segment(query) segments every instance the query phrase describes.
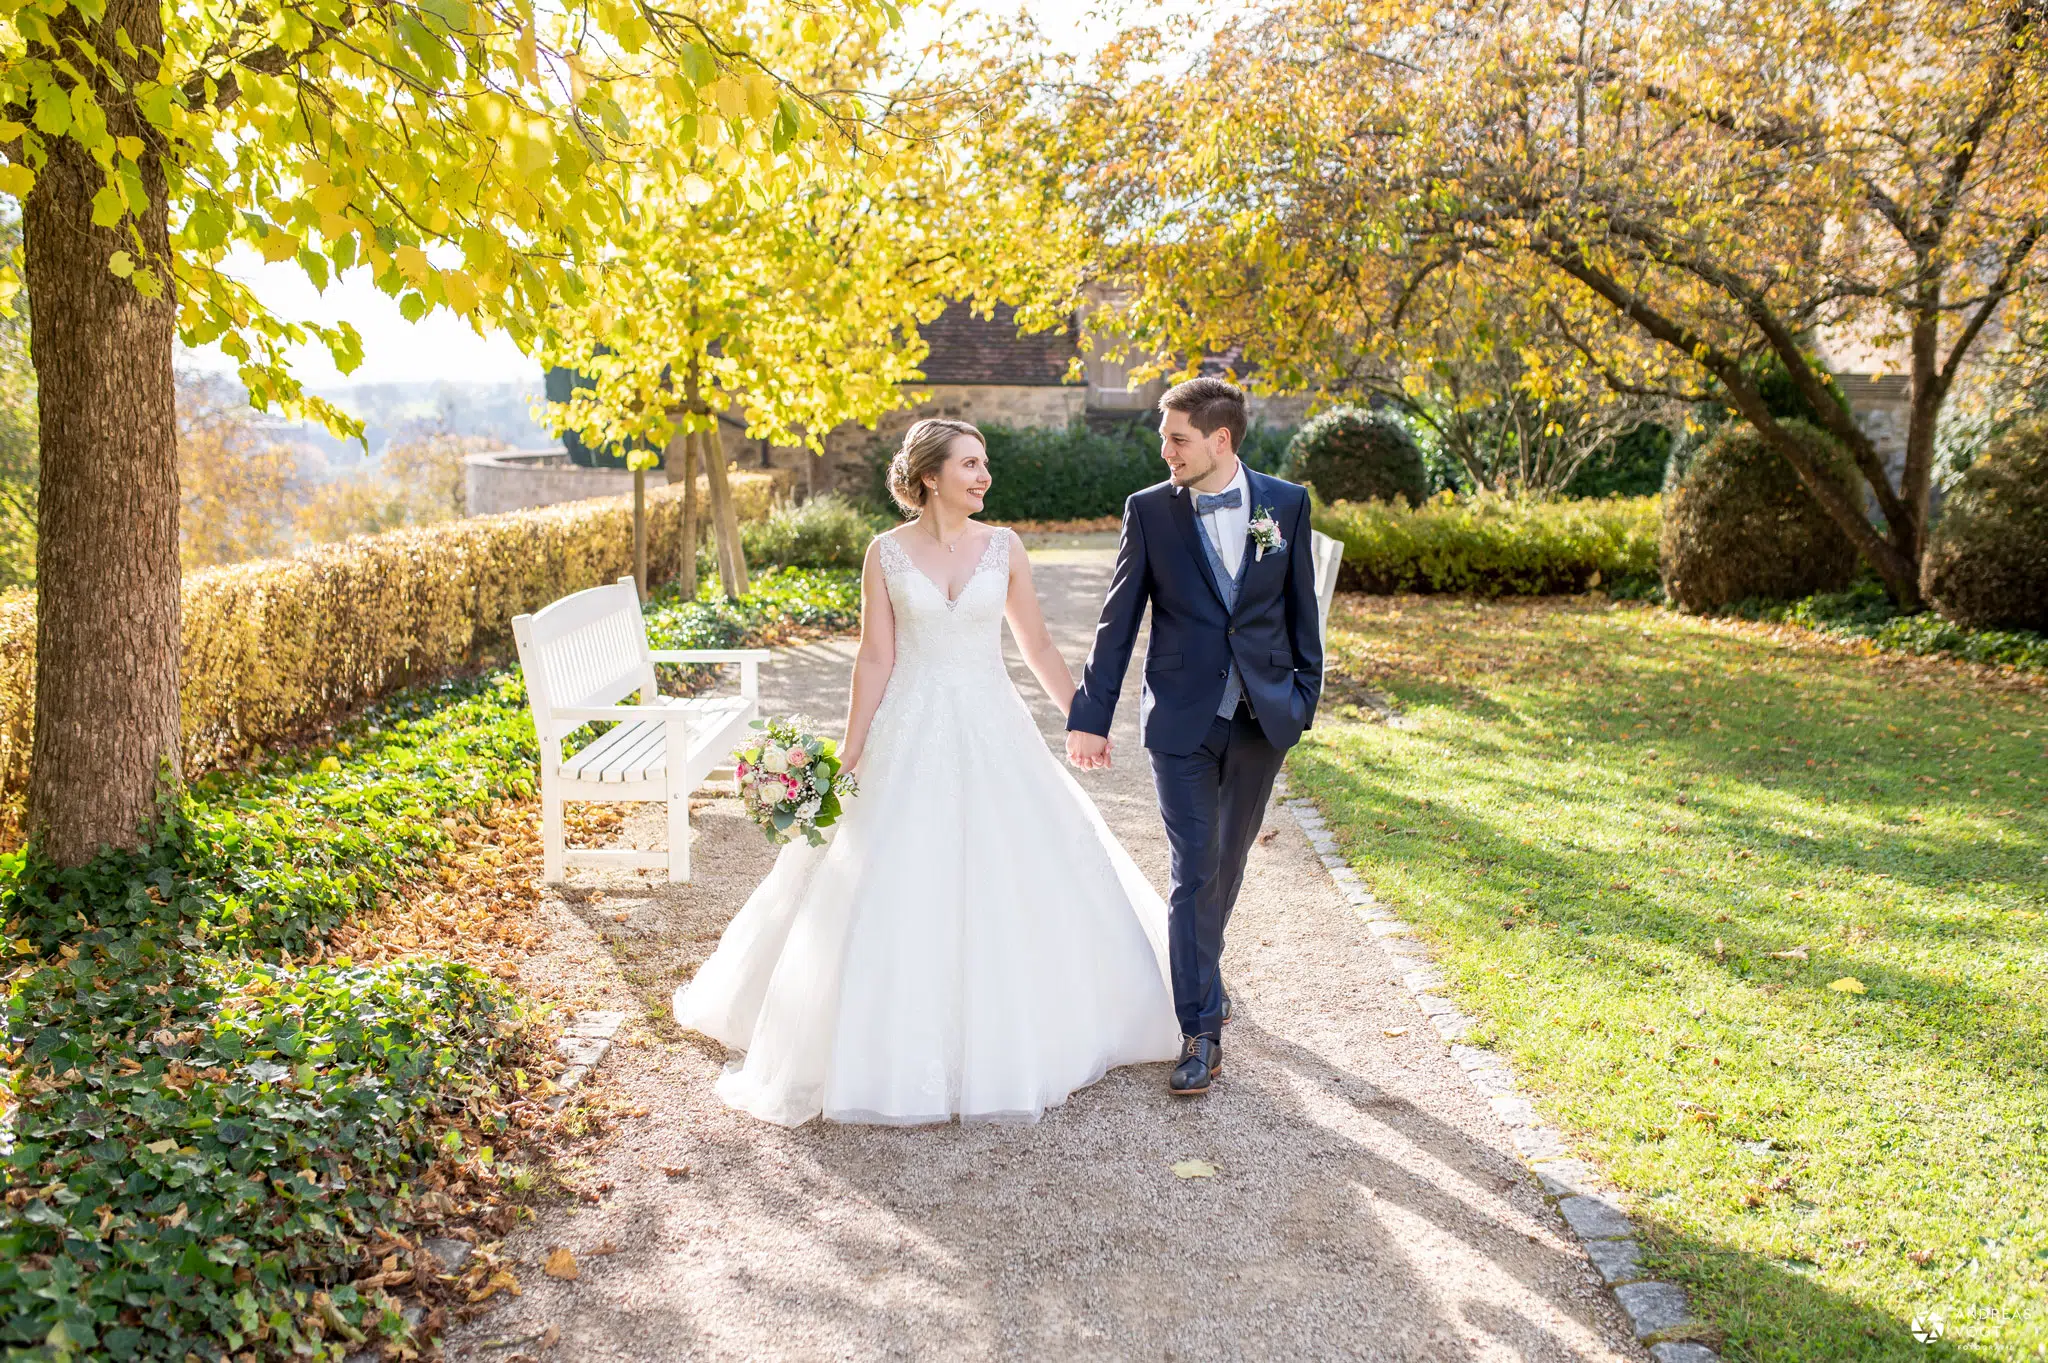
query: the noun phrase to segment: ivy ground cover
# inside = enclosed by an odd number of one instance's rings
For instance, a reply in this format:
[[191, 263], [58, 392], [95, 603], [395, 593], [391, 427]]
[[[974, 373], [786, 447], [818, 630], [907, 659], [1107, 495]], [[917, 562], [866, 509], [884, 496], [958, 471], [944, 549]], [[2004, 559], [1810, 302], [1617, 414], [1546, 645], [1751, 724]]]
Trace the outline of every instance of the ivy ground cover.
[[[420, 1224], [475, 1208], [502, 1179], [497, 1153], [543, 1117], [541, 1074], [554, 1063], [527, 1036], [525, 1011], [498, 978], [469, 964], [424, 958], [359, 962], [327, 951], [338, 927], [371, 914], [455, 847], [472, 848], [495, 805], [533, 793], [535, 741], [517, 672], [499, 672], [397, 698], [341, 726], [330, 743], [193, 783], [152, 847], [59, 872], [19, 852], [0, 859], [6, 1022], [0, 1065], [0, 1354], [10, 1360], [319, 1357], [410, 1333], [390, 1292], [423, 1276], [411, 1254]], [[851, 573], [775, 573], [741, 603], [656, 601], [649, 610], [656, 647], [755, 644], [854, 624], [858, 589]]]
[[[1451, 987], [1518, 1067], [1545, 1113], [1632, 1198], [1658, 1275], [1683, 1283], [1727, 1357], [1748, 1361], [2048, 1358], [2048, 743], [2048, 696], [2035, 684], [1945, 662], [1863, 655], [1801, 631], [1696, 619], [1589, 598], [1524, 601], [1345, 597], [1333, 616], [1330, 708], [1290, 761], [1295, 787], [1317, 801], [1360, 874], [1435, 944]], [[1407, 727], [1370, 723], [1358, 686], [1390, 696]]]

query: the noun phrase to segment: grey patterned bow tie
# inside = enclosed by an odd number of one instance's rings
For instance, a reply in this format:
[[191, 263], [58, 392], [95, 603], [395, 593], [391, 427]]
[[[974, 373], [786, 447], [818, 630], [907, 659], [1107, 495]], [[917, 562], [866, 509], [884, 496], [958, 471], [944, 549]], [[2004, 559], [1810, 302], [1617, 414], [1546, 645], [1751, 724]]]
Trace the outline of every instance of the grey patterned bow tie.
[[1206, 514], [1213, 510], [1228, 508], [1238, 508], [1241, 504], [1241, 489], [1234, 487], [1223, 492], [1214, 494], [1197, 494], [1197, 514]]

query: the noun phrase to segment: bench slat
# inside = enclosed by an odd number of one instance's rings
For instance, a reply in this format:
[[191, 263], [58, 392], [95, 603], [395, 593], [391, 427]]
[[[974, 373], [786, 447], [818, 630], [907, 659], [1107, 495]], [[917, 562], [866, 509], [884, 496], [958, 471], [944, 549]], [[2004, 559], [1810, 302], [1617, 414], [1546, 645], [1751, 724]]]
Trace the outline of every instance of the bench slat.
[[616, 746], [594, 772], [587, 767], [585, 771], [605, 781], [622, 781], [630, 778], [647, 777], [665, 768], [667, 748], [666, 726], [650, 721], [630, 726], [622, 726], [630, 731], [628, 739]]
[[562, 763], [560, 770], [564, 776], [579, 777], [594, 776], [620, 747], [635, 742], [648, 725], [644, 722], [618, 724]]

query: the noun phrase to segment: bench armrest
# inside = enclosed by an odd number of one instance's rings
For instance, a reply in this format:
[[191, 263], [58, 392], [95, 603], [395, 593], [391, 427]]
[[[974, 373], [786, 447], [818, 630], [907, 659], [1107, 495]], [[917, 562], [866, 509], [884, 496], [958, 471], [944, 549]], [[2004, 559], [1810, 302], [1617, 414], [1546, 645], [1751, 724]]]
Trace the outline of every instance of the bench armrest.
[[758, 665], [773, 658], [773, 651], [764, 649], [691, 649], [687, 650], [650, 650], [648, 657], [652, 663], [712, 663], [733, 662], [741, 665], [740, 691], [742, 696], [750, 700], [758, 700]]
[[650, 650], [649, 659], [658, 664], [681, 663], [748, 662], [764, 662], [774, 657], [771, 649], [693, 649], [689, 650]]

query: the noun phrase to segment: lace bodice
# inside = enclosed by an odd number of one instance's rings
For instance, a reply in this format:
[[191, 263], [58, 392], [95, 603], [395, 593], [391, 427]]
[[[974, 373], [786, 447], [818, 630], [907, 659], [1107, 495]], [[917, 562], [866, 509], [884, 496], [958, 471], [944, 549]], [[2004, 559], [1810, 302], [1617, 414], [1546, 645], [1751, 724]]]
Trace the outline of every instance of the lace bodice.
[[1001, 635], [1008, 590], [1011, 532], [1000, 528], [992, 534], [960, 596], [949, 602], [942, 587], [920, 570], [894, 535], [884, 533], [877, 540], [881, 566], [894, 615], [895, 661], [892, 679], [910, 677], [939, 679], [989, 676], [1009, 685], [1002, 658]]

